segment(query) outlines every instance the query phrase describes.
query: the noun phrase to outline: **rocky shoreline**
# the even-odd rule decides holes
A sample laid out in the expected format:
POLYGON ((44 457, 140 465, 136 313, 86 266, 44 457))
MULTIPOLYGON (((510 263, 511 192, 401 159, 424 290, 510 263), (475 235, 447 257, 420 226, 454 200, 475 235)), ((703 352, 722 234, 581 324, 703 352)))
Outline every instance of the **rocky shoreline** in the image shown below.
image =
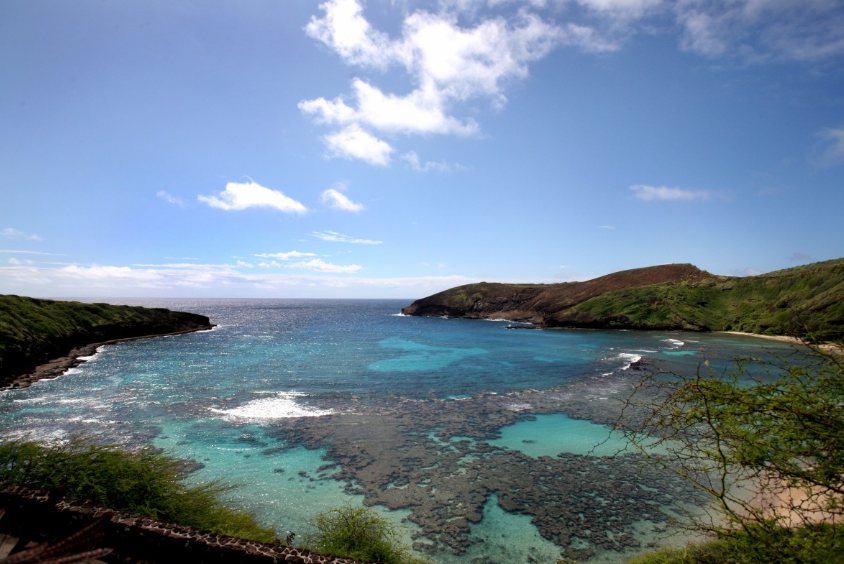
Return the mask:
POLYGON ((128 340, 180 334, 212 329, 214 325, 207 316, 158 308, 72 301, 61 301, 13 295, 0 295, 0 389, 27 387, 37 380, 56 377, 95 353, 97 347, 128 340))
POLYGON ((59 356, 36 366, 30 371, 24 374, 8 376, 0 382, 0 390, 27 388, 37 381, 56 378, 62 375, 68 370, 77 366, 87 361, 87 357, 93 356, 100 347, 118 343, 144 339, 185 334, 213 329, 214 325, 209 323, 209 327, 199 327, 175 331, 108 340, 81 345, 73 348, 64 355, 59 356))

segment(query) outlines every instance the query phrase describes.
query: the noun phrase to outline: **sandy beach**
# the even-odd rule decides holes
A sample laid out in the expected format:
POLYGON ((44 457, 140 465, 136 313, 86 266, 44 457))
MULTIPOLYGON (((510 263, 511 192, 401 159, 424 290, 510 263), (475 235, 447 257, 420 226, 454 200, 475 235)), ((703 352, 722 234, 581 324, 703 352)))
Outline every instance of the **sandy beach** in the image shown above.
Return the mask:
POLYGON ((836 355, 834 356, 844 358, 844 349, 841 344, 829 342, 821 344, 815 344, 807 343, 803 340, 795 337, 775 335, 767 335, 735 331, 721 331, 716 333, 730 334, 737 335, 750 336, 760 338, 785 342, 817 348, 826 353, 836 355))

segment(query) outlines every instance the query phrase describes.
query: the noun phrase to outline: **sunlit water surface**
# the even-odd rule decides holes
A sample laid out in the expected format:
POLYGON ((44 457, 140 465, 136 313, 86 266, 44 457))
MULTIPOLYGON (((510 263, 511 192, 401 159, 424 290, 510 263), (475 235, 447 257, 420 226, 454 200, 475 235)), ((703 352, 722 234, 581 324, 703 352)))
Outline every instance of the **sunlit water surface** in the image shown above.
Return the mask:
MULTIPOLYGON (((581 456, 610 456, 625 444, 604 425, 550 411, 544 391, 572 390, 565 396, 586 395, 607 410, 618 410, 619 391, 612 383, 636 362, 691 374, 701 364, 703 348, 715 374, 728 369, 734 356, 792 355, 792 346, 760 339, 727 335, 666 332, 509 330, 506 322, 405 317, 398 314, 407 301, 267 300, 122 300, 126 303, 202 313, 218 325, 210 331, 103 346, 93 358, 58 379, 38 382, 30 388, 0 393, 0 423, 3 435, 56 440, 73 434, 96 435, 105 441, 155 445, 205 466, 190 475, 192 480, 220 479, 241 485, 232 494, 232 502, 251 511, 280 531, 307 532, 309 516, 325 508, 365 501, 359 485, 337 478, 330 453, 340 451, 326 433, 321 442, 293 440, 290 431, 309 429, 319 420, 342 426, 350 417, 406 409, 464 401, 467 410, 489 409, 490 401, 508 398, 502 407, 514 415, 489 438, 475 437, 465 443, 476 449, 480 443, 533 458, 569 453, 581 456), (525 417, 534 411, 539 396, 546 407, 536 417, 525 417)), ((505 511, 499 503, 501 492, 487 491, 480 522, 470 524, 469 547, 459 553, 437 545, 430 554, 442 562, 554 562, 565 553, 543 536, 528 514, 505 511)), ((376 509, 402 525, 408 541, 431 542, 409 518, 412 509, 390 510, 379 504, 376 509)), ((596 548, 592 557, 598 561, 618 561, 623 554, 596 548)), ((435 436, 436 426, 425 429, 433 443, 449 449, 449 441, 435 436)), ((378 417, 368 419, 363 432, 377 436, 378 417)), ((404 426, 403 434, 420 430, 404 426)))

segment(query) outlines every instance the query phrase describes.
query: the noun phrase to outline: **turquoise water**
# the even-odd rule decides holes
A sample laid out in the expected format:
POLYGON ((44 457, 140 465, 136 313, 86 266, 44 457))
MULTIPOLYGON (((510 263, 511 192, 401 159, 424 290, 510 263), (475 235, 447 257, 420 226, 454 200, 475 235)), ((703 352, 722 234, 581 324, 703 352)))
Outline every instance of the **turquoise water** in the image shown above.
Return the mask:
MULTIPOLYGON (((217 479, 240 486, 230 494, 232 503, 250 510, 279 531, 307 532, 309 518, 319 511, 347 503, 371 505, 403 527, 408 541, 441 562, 551 562, 575 550, 587 550, 607 563, 638 550, 632 545, 601 546, 591 536, 607 516, 577 508, 584 478, 573 487, 560 477, 589 475, 590 495, 618 513, 613 538, 654 527, 637 515, 671 498, 627 499, 629 460, 606 461, 624 446, 623 439, 610 433, 606 420, 642 373, 635 368, 638 360, 655 369, 691 373, 701 365, 703 347, 714 373, 728 371, 734 356, 792 355, 794 349, 781 343, 745 337, 664 332, 507 330, 507 323, 406 317, 397 314, 407 300, 124 300, 128 303, 203 313, 219 326, 210 331, 105 346, 92 359, 57 379, 38 382, 28 389, 0 392, 0 433, 49 440, 80 434, 132 445, 151 444, 203 465, 189 477, 198 482, 217 479), (578 522, 579 532, 553 528, 571 518, 578 522), (453 526, 447 536, 437 534, 437 523, 453 526), (549 514, 542 499, 558 506, 549 514)), ((657 492, 662 477, 642 486, 657 492)))
POLYGON ((535 416, 534 420, 522 421, 500 429, 501 438, 489 441, 493 445, 522 452, 532 457, 549 456, 553 457, 561 453, 569 453, 587 456, 612 456, 631 448, 627 440, 619 433, 613 431, 611 427, 594 423, 587 420, 572 419, 564 414, 545 414, 535 416))

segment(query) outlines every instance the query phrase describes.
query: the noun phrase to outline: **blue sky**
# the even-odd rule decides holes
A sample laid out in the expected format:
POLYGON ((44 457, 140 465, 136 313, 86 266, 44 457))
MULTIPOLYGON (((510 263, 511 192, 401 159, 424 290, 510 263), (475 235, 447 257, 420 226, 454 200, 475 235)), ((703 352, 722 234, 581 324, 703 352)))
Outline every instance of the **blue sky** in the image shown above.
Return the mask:
POLYGON ((716 274, 749 275, 844 256, 844 2, 837 0, 306 0, 169 1, 4 0, 0 13, 0 292, 50 297, 419 297, 471 281, 554 282, 581 280, 629 268, 686 261, 716 274))

